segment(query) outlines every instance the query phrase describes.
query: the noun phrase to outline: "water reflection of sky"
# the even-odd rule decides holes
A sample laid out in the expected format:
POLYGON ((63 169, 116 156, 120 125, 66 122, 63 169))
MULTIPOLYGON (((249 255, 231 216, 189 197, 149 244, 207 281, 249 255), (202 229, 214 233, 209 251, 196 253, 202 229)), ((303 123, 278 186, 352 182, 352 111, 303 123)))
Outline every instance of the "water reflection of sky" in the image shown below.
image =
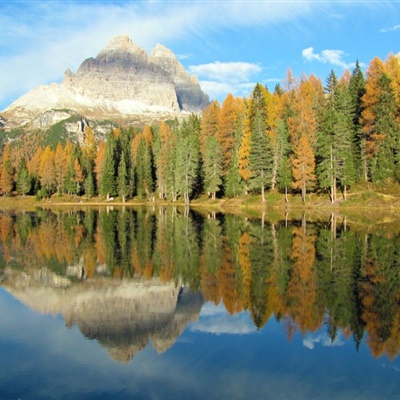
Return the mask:
POLYGON ((399 372, 400 364, 398 360, 391 362, 385 356, 375 360, 370 354, 368 347, 362 344, 358 352, 352 339, 346 339, 340 334, 335 346, 325 346, 328 342, 323 329, 312 334, 296 335, 289 343, 281 325, 272 318, 263 329, 258 331, 252 327, 249 316, 244 312, 230 318, 221 305, 216 307, 208 303, 203 307, 198 322, 191 323, 172 348, 160 355, 149 345, 127 364, 116 363, 96 341, 86 339, 75 326, 68 330, 60 316, 41 315, 30 310, 11 296, 4 290, 0 288, 0 399, 7 399, 241 399, 396 399, 400 390, 399 372))

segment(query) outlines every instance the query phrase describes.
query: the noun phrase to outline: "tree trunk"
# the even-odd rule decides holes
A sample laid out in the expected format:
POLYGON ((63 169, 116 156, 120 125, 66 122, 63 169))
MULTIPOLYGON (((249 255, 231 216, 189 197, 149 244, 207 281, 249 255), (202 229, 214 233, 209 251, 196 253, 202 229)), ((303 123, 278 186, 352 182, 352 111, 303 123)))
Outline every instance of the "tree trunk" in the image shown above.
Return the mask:
POLYGON ((264 179, 264 172, 262 169, 261 176, 261 191, 262 199, 262 203, 265 203, 265 196, 264 179))
POLYGON ((306 201, 306 185, 304 182, 303 185, 301 192, 302 194, 302 200, 304 204, 306 201))
POLYGON ((288 197, 287 187, 285 187, 285 202, 288 203, 289 202, 288 197))

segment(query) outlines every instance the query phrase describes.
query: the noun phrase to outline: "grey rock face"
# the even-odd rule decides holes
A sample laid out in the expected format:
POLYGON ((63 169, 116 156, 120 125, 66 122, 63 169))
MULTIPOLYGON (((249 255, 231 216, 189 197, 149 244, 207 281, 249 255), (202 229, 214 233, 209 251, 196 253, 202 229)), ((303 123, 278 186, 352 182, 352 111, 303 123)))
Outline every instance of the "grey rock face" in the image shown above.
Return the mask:
POLYGON ((171 51, 160 45, 153 50, 150 57, 127 36, 120 36, 112 39, 106 47, 94 58, 88 58, 80 66, 75 74, 69 70, 66 71, 62 83, 39 87, 22 96, 7 108, 2 114, 7 118, 17 120, 22 124, 28 123, 35 119, 37 125, 42 125, 42 121, 38 122, 38 117, 50 110, 71 110, 89 118, 104 119, 129 120, 139 115, 147 118, 147 120, 174 117, 183 112, 199 112, 209 104, 208 96, 203 93, 196 77, 190 76, 171 51))
POLYGON ((157 43, 150 56, 150 61, 159 66, 169 73, 174 83, 179 103, 181 109, 195 112, 203 109, 210 103, 209 98, 201 89, 197 77, 189 74, 179 62, 172 51, 157 43))

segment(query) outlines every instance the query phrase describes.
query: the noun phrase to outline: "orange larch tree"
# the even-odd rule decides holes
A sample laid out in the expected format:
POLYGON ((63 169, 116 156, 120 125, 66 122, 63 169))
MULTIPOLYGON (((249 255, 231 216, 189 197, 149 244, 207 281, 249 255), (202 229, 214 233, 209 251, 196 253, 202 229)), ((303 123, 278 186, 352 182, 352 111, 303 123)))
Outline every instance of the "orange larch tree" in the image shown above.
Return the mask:
POLYGON ((200 151, 203 157, 204 157, 205 150, 206 146, 207 138, 210 137, 216 136, 219 128, 219 124, 221 109, 219 102, 215 99, 210 105, 205 108, 202 113, 199 141, 200 145, 200 151))
POLYGON ((305 204, 306 198, 306 192, 307 186, 314 182, 316 178, 314 173, 315 169, 315 159, 313 151, 309 140, 307 135, 303 134, 300 138, 297 144, 294 148, 294 155, 292 159, 293 167, 293 176, 294 180, 292 184, 293 188, 301 190, 302 199, 305 204))
POLYGON ((49 145, 47 146, 44 151, 41 158, 39 168, 39 176, 41 185, 46 188, 48 195, 51 194, 53 187, 55 183, 54 157, 54 152, 49 145))
POLYGON ((226 175, 230 166, 233 154, 234 148, 237 123, 238 112, 237 107, 237 103, 234 98, 232 94, 228 94, 223 103, 220 111, 220 115, 219 122, 216 134, 217 139, 223 154, 223 162, 222 167, 224 175, 226 175))

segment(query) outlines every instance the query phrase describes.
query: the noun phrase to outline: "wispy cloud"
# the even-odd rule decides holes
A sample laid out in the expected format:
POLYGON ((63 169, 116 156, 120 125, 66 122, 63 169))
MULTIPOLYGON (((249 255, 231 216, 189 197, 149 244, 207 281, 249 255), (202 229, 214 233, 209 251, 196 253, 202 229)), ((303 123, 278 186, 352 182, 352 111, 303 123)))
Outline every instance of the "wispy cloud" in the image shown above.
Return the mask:
POLYGON ((324 50, 320 53, 315 53, 313 47, 309 47, 302 51, 302 55, 305 60, 310 62, 313 61, 317 61, 322 63, 329 64, 342 67, 343 69, 347 69, 353 67, 354 67, 354 63, 346 63, 343 59, 346 55, 345 51, 339 50, 324 50))
POLYGON ((400 24, 398 24, 391 27, 387 28, 383 28, 379 31, 382 33, 390 32, 400 30, 400 24))
POLYGON ((311 350, 314 349, 316 344, 319 344, 325 347, 330 347, 343 346, 345 343, 343 339, 341 334, 338 334, 334 340, 333 342, 327 333, 319 333, 314 335, 310 334, 306 336, 303 340, 303 345, 309 349, 311 350))
POLYGON ((234 83, 247 82, 250 78, 252 76, 262 71, 262 68, 258 65, 245 62, 230 62, 224 63, 217 61, 212 63, 189 67, 189 71, 199 77, 220 82, 227 82, 234 83))
POLYGON ((208 94, 211 99, 218 99, 222 101, 223 97, 230 93, 237 97, 248 96, 251 91, 254 87, 259 78, 262 68, 258 64, 243 62, 224 62, 215 61, 217 62, 194 66, 189 66, 189 71, 200 78, 200 84, 204 92, 208 94))

